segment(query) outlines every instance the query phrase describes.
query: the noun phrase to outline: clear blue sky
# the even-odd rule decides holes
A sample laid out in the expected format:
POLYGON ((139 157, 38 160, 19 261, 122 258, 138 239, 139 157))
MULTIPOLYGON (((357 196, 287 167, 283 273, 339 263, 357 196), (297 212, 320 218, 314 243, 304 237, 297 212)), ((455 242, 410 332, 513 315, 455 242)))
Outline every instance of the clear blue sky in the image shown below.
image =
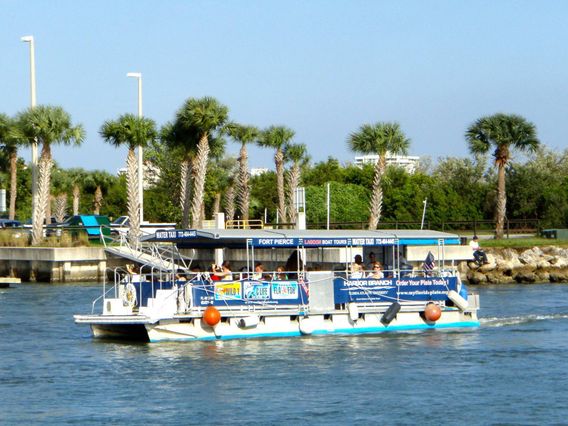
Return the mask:
MULTIPOLYGON (((353 158, 346 145, 346 137, 366 122, 397 121, 411 140, 411 155, 468 156, 463 134, 467 126, 481 116, 500 112, 520 114, 536 124, 541 141, 552 149, 567 148, 564 129, 568 113, 568 48, 568 1, 455 0, 356 1, 322 0, 300 1, 194 1, 184 0, 152 1, 0 0, 0 111, 12 115, 29 106, 29 70, 28 47, 19 37, 33 34, 36 42, 37 103, 63 106, 87 131, 87 140, 81 148, 55 148, 54 156, 61 166, 115 171, 124 164, 125 152, 104 143, 97 133, 103 121, 137 109, 137 87, 135 79, 125 77, 127 72, 143 72, 144 114, 163 126, 188 97, 213 96, 229 107, 232 120, 261 127, 284 124, 296 131, 295 142, 306 143, 314 162, 333 156, 345 163, 353 158)), ((251 167, 272 166, 273 152, 254 147, 251 151, 251 167)), ((229 143, 228 151, 237 153, 237 146, 229 143)))

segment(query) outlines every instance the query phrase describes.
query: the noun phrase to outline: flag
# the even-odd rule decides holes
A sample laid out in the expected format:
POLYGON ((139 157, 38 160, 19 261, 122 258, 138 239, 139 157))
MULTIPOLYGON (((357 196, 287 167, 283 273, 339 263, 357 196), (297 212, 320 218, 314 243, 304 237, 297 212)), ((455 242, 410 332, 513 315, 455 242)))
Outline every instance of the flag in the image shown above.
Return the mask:
POLYGON ((430 272, 434 269, 435 265, 435 259, 433 254, 429 251, 427 256, 423 264, 423 268, 425 272, 430 272))
POLYGON ((309 295, 309 285, 301 278, 298 280, 300 285, 308 297, 309 295))

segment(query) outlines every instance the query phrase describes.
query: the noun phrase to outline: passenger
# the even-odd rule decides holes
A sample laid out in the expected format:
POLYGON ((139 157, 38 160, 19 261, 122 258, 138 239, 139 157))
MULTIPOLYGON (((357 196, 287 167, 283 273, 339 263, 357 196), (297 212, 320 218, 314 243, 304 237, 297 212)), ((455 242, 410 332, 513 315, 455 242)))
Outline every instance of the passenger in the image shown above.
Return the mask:
POLYGON ((276 268, 276 272, 274 275, 273 279, 276 280, 286 280, 288 279, 287 275, 283 266, 279 266, 276 268))
POLYGON ((469 244, 473 251, 473 256, 478 265, 488 264, 489 263, 486 255, 484 251, 480 248, 478 240, 478 238, 475 234, 469 244))
POLYGON ((221 279, 221 275, 218 274, 222 273, 222 268, 215 264, 211 264, 210 270, 209 272, 210 276, 213 281, 220 281, 221 279))
POLYGON ((125 277, 125 282, 139 282, 143 279, 142 278, 134 264, 126 264, 126 269, 127 273, 125 277))
POLYGON ((255 271, 252 277, 255 280, 261 280, 265 279, 265 270, 264 266, 261 262, 257 262, 255 265, 255 271))
POLYGON ((375 253, 371 251, 368 256, 369 257, 369 261, 367 265, 368 265, 367 269, 372 270, 375 263, 377 262, 375 253))
POLYGON ((224 261, 221 266, 222 271, 219 273, 221 277, 221 279, 225 281, 229 281, 233 280, 232 272, 230 268, 230 264, 229 261, 224 261))
POLYGON ((361 278, 363 277, 364 267, 362 260, 362 256, 360 255, 356 255, 355 254, 354 261, 351 265, 351 278, 361 278))
POLYGON ((379 279, 380 279, 384 278, 384 274, 382 270, 382 266, 380 262, 376 262, 372 265, 371 270, 370 274, 369 272, 368 278, 379 279))

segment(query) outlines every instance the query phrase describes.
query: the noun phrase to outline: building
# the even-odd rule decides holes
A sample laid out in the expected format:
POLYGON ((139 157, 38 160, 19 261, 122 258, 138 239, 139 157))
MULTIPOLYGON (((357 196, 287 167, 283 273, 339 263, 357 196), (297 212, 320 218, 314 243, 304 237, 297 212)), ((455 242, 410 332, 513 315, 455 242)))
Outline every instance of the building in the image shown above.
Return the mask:
MULTIPOLYGON (((149 161, 144 161, 143 166, 143 190, 147 190, 151 188, 156 185, 159 181, 160 177, 160 169, 156 165, 149 161)), ((126 175, 127 170, 128 169, 124 167, 117 170, 117 176, 126 175)))
MULTIPOLYGON (((404 168, 407 172, 411 174, 415 172, 419 164, 420 156, 412 156, 392 155, 389 153, 387 153, 386 158, 386 162, 387 166, 392 165, 398 166, 404 168)), ((355 165, 361 166, 365 164, 376 164, 379 158, 379 155, 365 155, 355 157, 355 165)))
POLYGON ((251 168, 250 171, 250 175, 253 176, 259 176, 269 171, 269 169, 267 168, 251 168))

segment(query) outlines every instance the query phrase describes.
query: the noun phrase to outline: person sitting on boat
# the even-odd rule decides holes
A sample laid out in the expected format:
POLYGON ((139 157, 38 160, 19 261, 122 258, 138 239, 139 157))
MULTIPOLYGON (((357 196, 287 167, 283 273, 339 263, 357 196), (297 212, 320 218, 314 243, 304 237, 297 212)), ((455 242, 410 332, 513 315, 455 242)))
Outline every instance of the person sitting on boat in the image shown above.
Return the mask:
POLYGON ((273 280, 286 280, 288 279, 287 275, 283 266, 279 265, 278 267, 277 265, 276 271, 273 277, 273 280))
POLYGON ((371 267, 371 272, 369 273, 367 277, 370 278, 376 279, 380 279, 384 278, 384 274, 382 270, 382 266, 379 262, 375 262, 371 267))
POLYGON ((226 281, 230 281, 233 280, 232 272, 230 268, 230 264, 228 260, 224 260, 221 266, 213 275, 218 277, 222 280, 226 281))
POLYGON ((473 256, 478 265, 481 265, 489 263, 487 257, 487 256, 484 251, 480 248, 478 238, 475 234, 469 244, 473 251, 473 256))
POLYGON ((373 267, 375 264, 377 262, 375 253, 371 251, 368 255, 369 261, 367 265, 368 267, 366 268, 372 271, 373 267))
POLYGON ((261 262, 257 262, 255 265, 255 271, 252 277, 255 280, 262 280, 267 279, 265 275, 265 270, 264 266, 261 262))
POLYGON ((141 276, 137 270, 134 264, 128 263, 130 264, 126 264, 126 271, 127 273, 123 280, 126 282, 140 282, 141 280, 141 276))
POLYGON ((351 265, 351 278, 362 278, 363 276, 364 266, 362 260, 362 256, 358 254, 354 256, 354 261, 351 265))

